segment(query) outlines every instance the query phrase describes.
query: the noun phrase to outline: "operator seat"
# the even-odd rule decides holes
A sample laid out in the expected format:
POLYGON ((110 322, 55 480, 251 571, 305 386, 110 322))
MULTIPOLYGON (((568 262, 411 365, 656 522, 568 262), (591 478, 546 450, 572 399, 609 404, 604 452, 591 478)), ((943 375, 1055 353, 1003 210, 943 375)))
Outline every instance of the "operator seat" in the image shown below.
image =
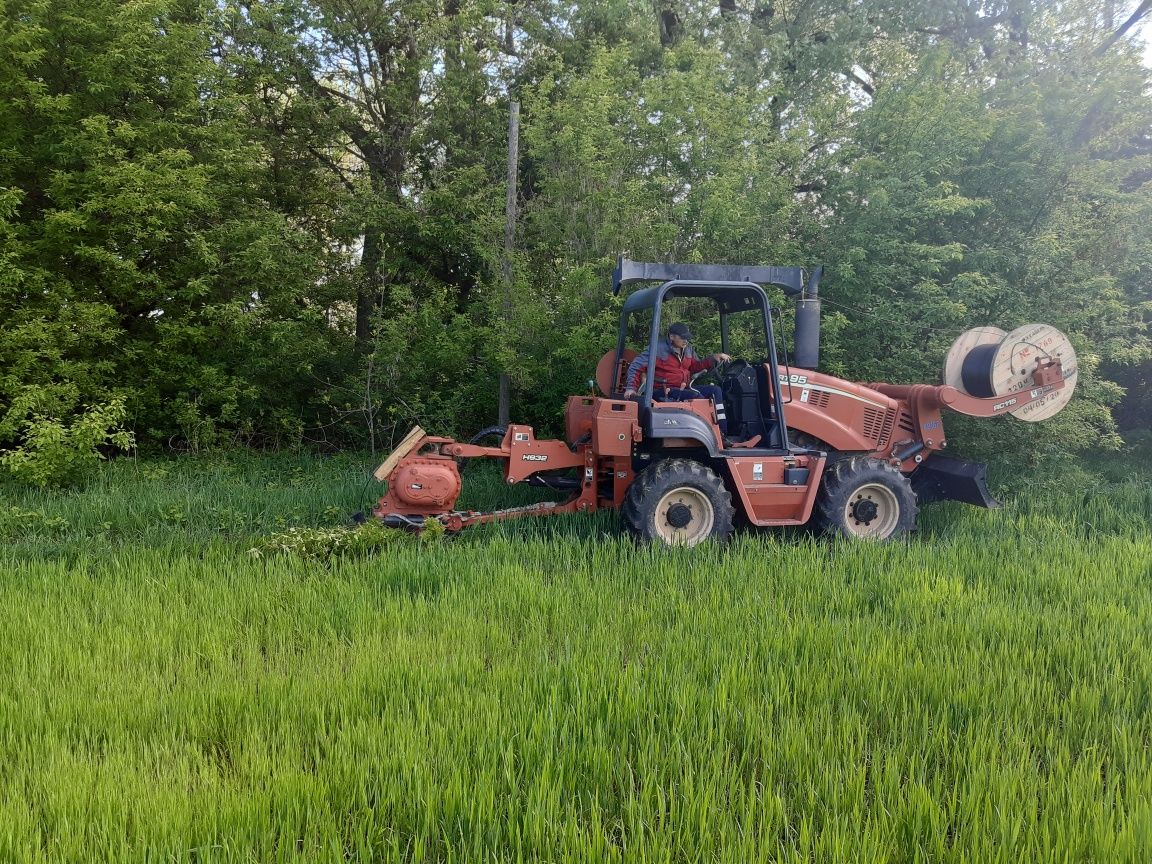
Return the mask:
POLYGON ((759 434, 764 442, 761 447, 776 448, 783 447, 778 423, 775 419, 771 396, 773 391, 768 380, 768 364, 737 363, 736 367, 723 377, 722 386, 730 436, 739 439, 749 439, 759 434))

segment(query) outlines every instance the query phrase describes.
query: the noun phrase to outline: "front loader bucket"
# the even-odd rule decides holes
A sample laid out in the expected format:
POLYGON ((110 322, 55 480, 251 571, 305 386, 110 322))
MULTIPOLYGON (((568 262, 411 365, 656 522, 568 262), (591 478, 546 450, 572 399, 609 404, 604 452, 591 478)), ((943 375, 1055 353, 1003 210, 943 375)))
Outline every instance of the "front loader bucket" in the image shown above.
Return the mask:
POLYGON ((944 500, 954 500, 980 507, 995 509, 1002 505, 991 496, 986 484, 986 464, 933 454, 911 475, 912 484, 920 504, 944 500))

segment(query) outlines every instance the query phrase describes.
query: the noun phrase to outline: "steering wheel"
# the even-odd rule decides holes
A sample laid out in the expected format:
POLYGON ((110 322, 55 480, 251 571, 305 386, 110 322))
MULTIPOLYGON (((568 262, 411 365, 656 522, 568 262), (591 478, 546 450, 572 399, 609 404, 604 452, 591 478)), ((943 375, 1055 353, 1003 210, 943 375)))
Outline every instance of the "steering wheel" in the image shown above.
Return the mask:
POLYGON ((750 367, 750 363, 741 359, 733 359, 730 363, 724 364, 726 368, 720 373, 720 377, 731 377, 737 375, 745 369, 750 367))
POLYGON ((749 365, 746 361, 738 359, 734 359, 730 361, 720 361, 710 368, 701 371, 692 376, 690 380, 690 386, 694 386, 698 379, 708 375, 714 375, 718 384, 722 384, 723 379, 748 367, 749 365))

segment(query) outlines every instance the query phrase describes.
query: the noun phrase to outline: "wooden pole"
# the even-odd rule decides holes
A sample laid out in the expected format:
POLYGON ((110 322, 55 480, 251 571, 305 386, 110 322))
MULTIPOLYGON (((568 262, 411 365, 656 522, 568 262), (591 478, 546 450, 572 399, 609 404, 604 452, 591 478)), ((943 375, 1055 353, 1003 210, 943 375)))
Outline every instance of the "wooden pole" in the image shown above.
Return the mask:
MULTIPOLYGON (((508 147, 506 217, 504 256, 502 265, 503 299, 502 305, 505 326, 509 326, 512 309, 513 256, 517 211, 518 142, 519 112, 519 101, 511 101, 510 108, 508 147)), ((506 370, 499 375, 498 424, 506 428, 510 422, 510 395, 509 376, 506 370)))

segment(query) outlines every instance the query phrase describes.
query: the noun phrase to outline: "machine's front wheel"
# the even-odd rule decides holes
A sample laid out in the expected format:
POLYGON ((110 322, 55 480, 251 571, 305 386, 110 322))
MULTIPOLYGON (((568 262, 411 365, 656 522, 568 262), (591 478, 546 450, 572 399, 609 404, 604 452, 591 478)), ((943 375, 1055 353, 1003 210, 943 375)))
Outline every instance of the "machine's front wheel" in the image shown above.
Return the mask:
POLYGON ((709 538, 723 540, 732 533, 734 512, 730 494, 718 476, 709 468, 695 461, 683 459, 665 459, 640 473, 630 487, 622 509, 623 520, 633 535, 645 541, 657 541, 670 545, 693 546, 709 538))
POLYGON ((877 459, 857 456, 832 463, 825 471, 816 505, 817 514, 821 525, 828 534, 850 538, 886 541, 905 535, 914 529, 917 512, 916 496, 908 479, 894 467, 877 459))

